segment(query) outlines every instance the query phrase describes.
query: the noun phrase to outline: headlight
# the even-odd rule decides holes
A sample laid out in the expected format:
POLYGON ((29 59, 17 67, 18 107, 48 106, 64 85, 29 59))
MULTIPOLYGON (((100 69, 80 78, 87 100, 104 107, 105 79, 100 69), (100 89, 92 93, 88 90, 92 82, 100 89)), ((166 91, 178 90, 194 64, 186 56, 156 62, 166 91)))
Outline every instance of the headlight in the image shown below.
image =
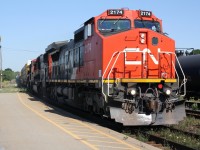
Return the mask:
POLYGON ((140 41, 143 45, 145 43, 145 39, 140 39, 140 41))
POLYGON ((136 89, 132 89, 130 92, 131 95, 135 95, 136 93, 136 89))
POLYGON ((144 34, 146 33, 142 33, 141 32, 140 37, 144 39, 146 35, 144 34))
POLYGON ((170 95, 171 94, 171 90, 169 89, 164 89, 164 91, 166 95, 170 95))
POLYGON ((146 39, 147 41, 146 37, 146 33, 141 32, 140 35, 140 43, 142 44, 146 44, 146 39))

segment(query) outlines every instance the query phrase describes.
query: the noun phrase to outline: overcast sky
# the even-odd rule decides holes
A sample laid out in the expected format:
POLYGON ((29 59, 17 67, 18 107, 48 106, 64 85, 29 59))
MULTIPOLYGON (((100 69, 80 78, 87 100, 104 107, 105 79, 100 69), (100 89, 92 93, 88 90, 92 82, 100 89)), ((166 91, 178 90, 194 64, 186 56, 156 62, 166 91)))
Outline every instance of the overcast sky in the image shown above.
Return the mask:
POLYGON ((88 19, 99 14, 108 9, 125 8, 147 10, 152 11, 157 17, 162 19, 164 31, 168 33, 170 37, 176 41, 176 48, 200 48, 200 12, 199 14, 200 0, 195 0, 187 1, 181 0, 71 0, 73 1, 65 0, 0 0, 0 35, 2 38, 1 46, 2 44, 3 64, 3 69, 10 68, 15 71, 20 71, 21 69, 28 60, 33 59, 45 52, 45 48, 54 41, 58 41, 67 40, 73 37, 73 32, 77 29, 88 19))

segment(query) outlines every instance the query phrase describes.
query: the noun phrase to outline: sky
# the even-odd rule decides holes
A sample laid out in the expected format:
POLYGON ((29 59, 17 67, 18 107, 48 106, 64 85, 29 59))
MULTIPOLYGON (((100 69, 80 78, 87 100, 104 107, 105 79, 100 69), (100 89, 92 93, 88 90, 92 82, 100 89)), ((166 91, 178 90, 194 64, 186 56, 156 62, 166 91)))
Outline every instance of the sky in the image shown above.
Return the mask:
POLYGON ((2 57, 2 62, 3 69, 10 68, 14 71, 20 71, 27 61, 37 58, 39 55, 44 53, 47 46, 53 42, 58 41, 62 41, 72 39, 74 31, 81 27, 84 22, 90 18, 96 16, 109 9, 129 8, 131 10, 139 10, 137 9, 152 11, 158 18, 162 19, 164 32, 168 33, 168 36, 172 38, 176 41, 176 48, 191 48, 200 49, 200 17, 199 13, 200 5, 200 0, 148 0, 71 0, 73 1, 67 0, 0 0, 0 29, 2 57))

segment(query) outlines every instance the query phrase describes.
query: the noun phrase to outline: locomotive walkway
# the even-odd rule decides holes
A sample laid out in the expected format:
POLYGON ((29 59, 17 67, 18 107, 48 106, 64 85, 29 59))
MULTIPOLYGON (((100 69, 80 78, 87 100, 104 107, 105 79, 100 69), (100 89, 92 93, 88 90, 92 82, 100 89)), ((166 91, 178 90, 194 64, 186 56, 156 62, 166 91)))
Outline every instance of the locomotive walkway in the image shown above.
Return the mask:
POLYGON ((111 150, 115 149, 124 150, 140 150, 156 150, 157 148, 151 146, 136 140, 132 138, 128 138, 124 135, 111 130, 90 122, 64 111, 57 108, 55 109, 32 97, 24 93, 5 93, 0 95, 0 150, 87 150, 92 149, 96 150, 100 149, 105 150, 111 150))

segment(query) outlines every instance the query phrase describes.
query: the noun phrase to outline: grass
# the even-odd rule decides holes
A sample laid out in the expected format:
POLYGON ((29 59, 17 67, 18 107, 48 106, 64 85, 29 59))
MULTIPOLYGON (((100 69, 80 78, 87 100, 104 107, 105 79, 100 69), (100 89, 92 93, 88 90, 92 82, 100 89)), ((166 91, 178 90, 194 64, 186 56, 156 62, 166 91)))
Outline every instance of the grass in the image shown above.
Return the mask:
POLYGON ((2 83, 2 88, 0 88, 0 93, 13 93, 21 91, 21 89, 17 87, 17 85, 15 83, 7 81, 6 81, 2 83))
POLYGON ((148 142, 149 141, 149 137, 146 136, 140 133, 139 132, 136 136, 136 140, 137 139, 140 141, 144 142, 148 142))
POLYGON ((144 142, 148 142, 149 140, 148 139, 150 138, 140 133, 139 131, 133 135, 130 130, 125 130, 121 132, 126 136, 124 138, 128 137, 132 137, 135 138, 140 141, 144 142))
POLYGON ((15 87, 8 87, 0 89, 0 93, 12 93, 19 92, 21 90, 19 88, 15 87))
POLYGON ((161 129, 163 130, 155 131, 153 130, 149 131, 149 133, 157 136, 162 137, 166 139, 170 140, 174 142, 179 143, 186 146, 196 149, 200 149, 200 139, 195 139, 195 138, 184 134, 179 132, 173 132, 173 133, 169 130, 171 129, 161 129))
MULTIPOLYGON (((183 134, 185 133, 177 132, 171 132, 170 129, 163 129, 155 131, 153 130, 149 131, 149 133, 154 135, 162 137, 175 142, 195 149, 200 149, 200 139, 197 139, 193 137, 183 134)), ((196 119, 193 117, 186 117, 183 121, 179 122, 180 123, 176 125, 172 125, 173 128, 179 129, 184 131, 191 132, 196 134, 200 134, 200 119, 196 119)))
POLYGON ((174 128, 179 129, 185 131, 191 132, 193 133, 200 134, 200 119, 196 119, 193 117, 186 117, 183 121, 179 122, 179 124, 171 126, 174 128))
MULTIPOLYGON (((162 137, 166 139, 183 145, 196 149, 200 149, 200 139, 197 139, 191 136, 185 135, 184 133, 180 132, 173 132, 168 129, 162 128, 164 129, 155 129, 153 128, 149 130, 142 130, 143 132, 147 132, 150 134, 157 136, 162 137)), ((193 117, 186 117, 185 119, 178 124, 176 125, 174 125, 171 127, 185 131, 191 132, 193 133, 200 134, 200 119, 196 119, 193 117)), ((148 142, 149 138, 149 137, 144 136, 143 134, 139 132, 139 129, 137 133, 136 131, 134 134, 134 138, 135 138, 143 142, 148 142)), ((124 133, 125 137, 130 135, 131 132, 126 130, 122 133, 124 133)), ((170 147, 168 143, 167 142, 163 145, 168 148, 165 149, 170 149, 170 147)), ((133 137, 132 135, 130 136, 133 137)))

